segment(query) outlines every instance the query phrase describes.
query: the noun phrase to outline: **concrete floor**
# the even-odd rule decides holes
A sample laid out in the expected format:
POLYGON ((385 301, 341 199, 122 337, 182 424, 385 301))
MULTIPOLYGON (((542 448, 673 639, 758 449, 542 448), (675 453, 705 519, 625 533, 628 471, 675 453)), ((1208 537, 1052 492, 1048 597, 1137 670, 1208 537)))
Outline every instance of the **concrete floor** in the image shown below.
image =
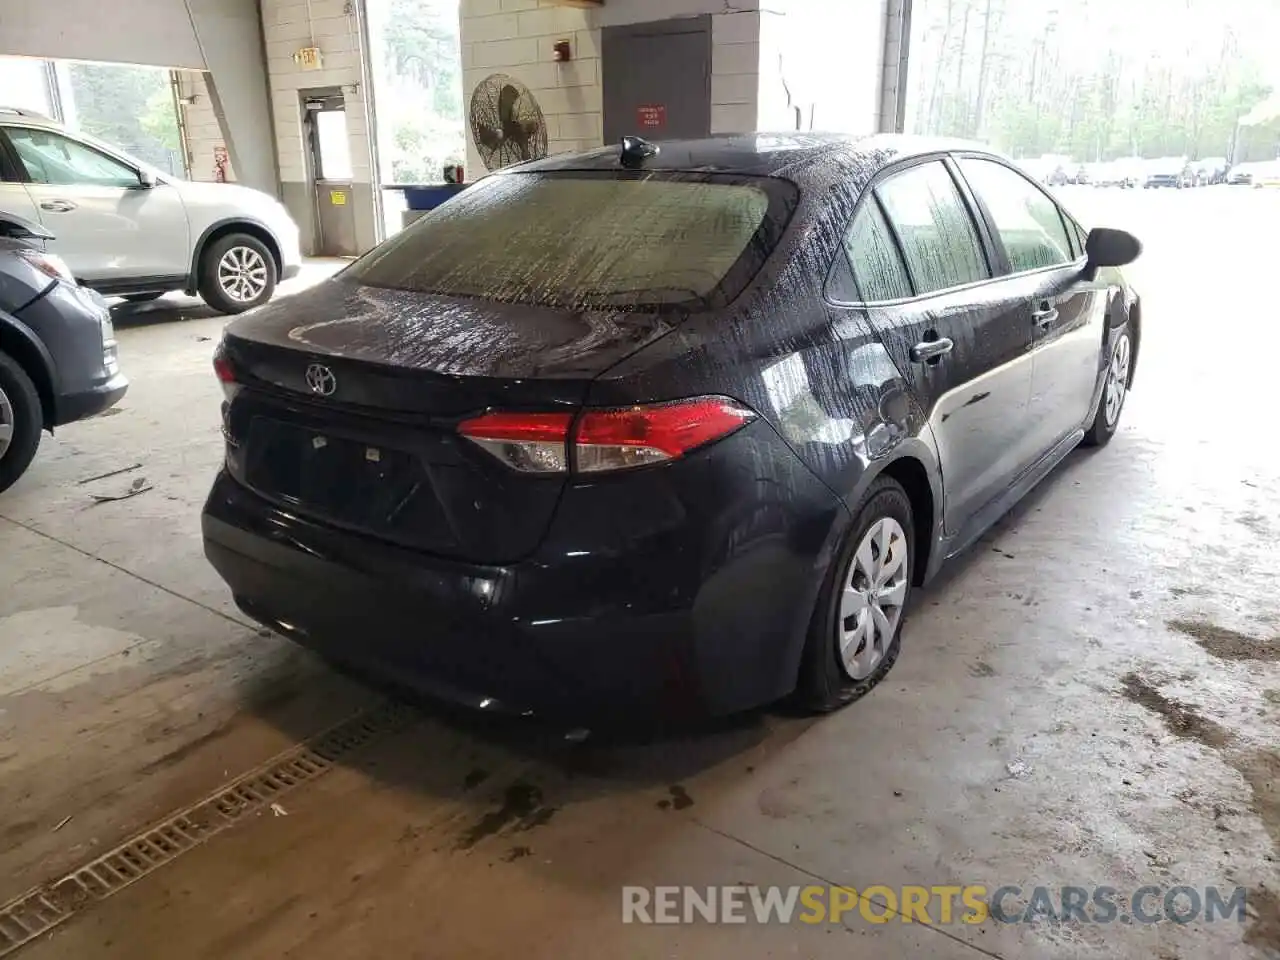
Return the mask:
MULTIPOLYGON (((942 957, 1280 957, 1280 792, 1280 596, 1273 592, 1280 565, 1280 463, 1270 442, 1273 387, 1265 350, 1277 319, 1270 298, 1280 193, 1216 188, 1178 194, 1081 190, 1072 198, 1085 219, 1134 228, 1149 245, 1134 274, 1143 289, 1146 326, 1142 363, 1120 434, 1104 452, 1077 455, 915 603, 896 670, 867 700, 817 722, 770 710, 707 730, 648 741, 561 743, 544 731, 480 723, 425 709, 303 784, 125 889, 84 909, 21 952, 33 958, 509 957, 942 957), (867 924, 855 912, 836 925, 622 925, 622 885, 815 884, 1019 885, 1248 887, 1250 918, 1206 924, 867 924)), ((135 384, 117 413, 61 430, 0 508, 0 903, 64 874, 385 697, 246 623, 200 555, 197 510, 220 457, 217 388, 208 361, 223 321, 179 300, 121 314, 121 356, 135 384), (126 493, 138 478, 150 489, 130 499, 96 504, 92 496, 126 493)))

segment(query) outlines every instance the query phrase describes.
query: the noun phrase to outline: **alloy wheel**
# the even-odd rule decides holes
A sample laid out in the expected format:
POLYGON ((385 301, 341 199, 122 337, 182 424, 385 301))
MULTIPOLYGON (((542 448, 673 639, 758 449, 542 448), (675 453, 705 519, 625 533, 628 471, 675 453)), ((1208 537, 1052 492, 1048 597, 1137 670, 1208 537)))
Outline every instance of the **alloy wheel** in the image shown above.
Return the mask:
POLYGON ((12 403, 2 387, 0 387, 0 461, 4 458, 13 441, 16 419, 12 403))
POLYGON ((1114 345, 1106 382, 1104 401, 1107 427, 1112 428, 1116 425, 1126 396, 1129 375, 1130 355, 1130 341, 1127 333, 1122 333, 1114 345))
POLYGON ((266 289, 268 281, 268 268, 262 254, 248 246, 235 246, 227 250, 218 263, 217 274, 219 287, 232 299, 240 303, 250 302, 258 298, 266 289))
POLYGON ((907 537, 901 524, 891 517, 883 517, 871 525, 854 553, 844 578, 835 637, 843 670, 852 680, 863 680, 870 676, 885 659, 898 629, 908 588, 909 565, 907 537))

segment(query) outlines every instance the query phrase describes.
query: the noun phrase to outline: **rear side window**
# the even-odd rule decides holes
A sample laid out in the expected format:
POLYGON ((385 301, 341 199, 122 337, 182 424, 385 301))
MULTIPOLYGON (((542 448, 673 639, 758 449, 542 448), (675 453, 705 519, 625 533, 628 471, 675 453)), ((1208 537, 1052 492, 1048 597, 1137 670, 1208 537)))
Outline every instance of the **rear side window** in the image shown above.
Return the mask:
POLYGON ((984 201, 1007 253, 1014 273, 1070 263, 1073 258, 1071 244, 1062 216, 1056 203, 1044 192, 1021 175, 1000 164, 987 160, 966 158, 959 161, 962 172, 975 193, 984 201))
POLYGON ((345 275, 368 285, 449 295, 571 308, 652 306, 677 303, 709 305, 728 302, 749 282, 777 243, 795 204, 795 187, 781 180, 686 174, 582 174, 508 174, 476 185, 353 265, 345 275))
POLYGON ((863 205, 843 243, 851 265, 859 298, 864 302, 876 302, 908 298, 913 295, 910 278, 901 259, 893 236, 875 198, 871 196, 863 205))
POLYGON ((939 161, 925 163, 893 176, 875 189, 900 239, 909 270, 918 294, 925 294, 989 278, 991 274, 973 221, 946 167, 939 161))

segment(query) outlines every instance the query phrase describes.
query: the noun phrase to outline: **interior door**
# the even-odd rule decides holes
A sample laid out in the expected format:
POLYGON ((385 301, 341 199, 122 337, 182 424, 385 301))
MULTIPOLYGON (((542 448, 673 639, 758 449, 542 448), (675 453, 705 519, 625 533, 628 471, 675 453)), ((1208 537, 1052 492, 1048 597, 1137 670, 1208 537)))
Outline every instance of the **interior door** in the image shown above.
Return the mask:
POLYGON ((1047 452, 1082 428, 1090 412, 1099 376, 1106 311, 1106 291, 1100 285, 1083 282, 1084 258, 1063 211, 1047 193, 1016 170, 986 157, 961 157, 957 164, 981 205, 993 233, 1011 291, 1024 300, 1033 336, 1032 388, 1027 412, 1037 451, 1047 452))
POLYGON ((705 16, 605 28, 602 36, 603 122, 605 143, 617 143, 628 134, 653 139, 699 139, 711 136, 711 17, 705 16))
POLYGON ((44 225, 56 236, 49 249, 63 258, 77 277, 105 290, 155 278, 183 279, 190 270, 190 238, 185 206, 175 186, 161 181, 149 188, 143 184, 137 169, 86 144, 57 132, 38 128, 8 126, 3 130, 27 180, 26 187, 44 225))
POLYGON ((991 282, 992 271, 979 227, 946 165, 939 159, 908 167, 876 185, 873 195, 865 200, 847 242, 859 295, 897 366, 913 384, 937 444, 945 491, 944 522, 948 535, 955 535, 986 505, 999 496, 1035 456, 1026 417, 1031 383, 1031 331, 1023 302, 1010 295, 1001 281, 991 282))
POLYGON ((316 250, 321 256, 356 256, 359 252, 356 241, 353 195, 353 176, 344 99, 340 92, 304 94, 304 100, 317 227, 316 250))

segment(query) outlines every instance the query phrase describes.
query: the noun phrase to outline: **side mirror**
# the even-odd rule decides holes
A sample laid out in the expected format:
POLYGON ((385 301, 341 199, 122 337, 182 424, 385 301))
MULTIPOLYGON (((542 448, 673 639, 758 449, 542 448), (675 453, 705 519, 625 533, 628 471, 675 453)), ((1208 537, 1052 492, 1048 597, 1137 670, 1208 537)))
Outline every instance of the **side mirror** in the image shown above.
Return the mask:
POLYGON ((1135 236, 1123 230, 1108 228, 1093 228, 1086 239, 1086 252, 1090 274, 1094 275, 1099 268, 1125 266, 1137 260, 1142 251, 1142 244, 1135 236))
POLYGON ((55 239, 54 234, 42 225, 10 213, 0 211, 0 237, 5 237, 17 239, 46 241, 55 239))
POLYGON ((149 171, 144 169, 138 171, 139 186, 143 189, 151 189, 157 186, 158 181, 154 175, 149 171))

